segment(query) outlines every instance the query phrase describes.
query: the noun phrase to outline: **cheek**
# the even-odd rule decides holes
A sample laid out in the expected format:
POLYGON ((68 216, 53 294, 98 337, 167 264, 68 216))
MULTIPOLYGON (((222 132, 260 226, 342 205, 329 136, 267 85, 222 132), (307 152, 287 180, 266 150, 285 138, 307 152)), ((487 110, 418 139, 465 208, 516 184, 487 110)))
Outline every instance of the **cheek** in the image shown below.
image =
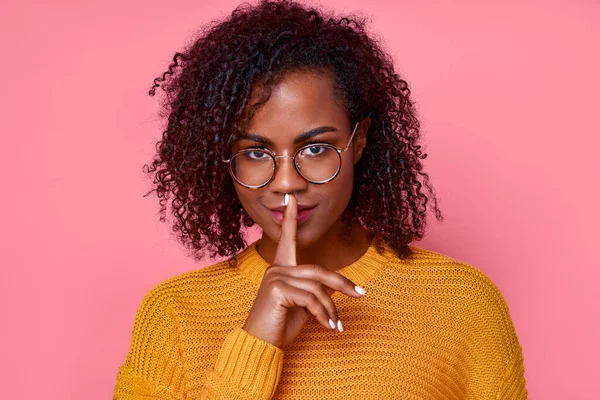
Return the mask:
POLYGON ((353 161, 351 157, 347 157, 343 160, 341 168, 339 177, 340 181, 344 188, 344 192, 350 196, 352 192, 354 179, 354 165, 353 161))
POLYGON ((249 216, 256 222, 258 217, 256 209, 257 209, 258 199, 260 196, 260 190, 250 190, 239 185, 234 183, 235 190, 240 201, 244 209, 249 216))
POLYGON ((342 167, 337 177, 331 182, 325 185, 324 189, 327 191, 326 196, 329 203, 329 210, 335 213, 335 215, 340 214, 346 207, 350 199, 352 194, 354 174, 352 162, 345 162, 342 167))

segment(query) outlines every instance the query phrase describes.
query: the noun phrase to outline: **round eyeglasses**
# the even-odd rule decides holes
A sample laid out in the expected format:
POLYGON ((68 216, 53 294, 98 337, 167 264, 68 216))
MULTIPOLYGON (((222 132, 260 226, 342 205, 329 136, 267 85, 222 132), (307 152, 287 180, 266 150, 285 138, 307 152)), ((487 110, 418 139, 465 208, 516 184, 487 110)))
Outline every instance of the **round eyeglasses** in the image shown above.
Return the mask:
POLYGON ((359 123, 357 123, 346 146, 341 149, 326 143, 313 143, 302 147, 295 152, 293 156, 279 156, 269 150, 258 148, 249 148, 237 152, 227 159, 221 161, 228 164, 230 174, 235 181, 246 188, 257 189, 265 186, 275 177, 276 162, 277 158, 293 158, 293 163, 299 175, 309 182, 315 184, 322 184, 332 181, 339 174, 341 167, 341 153, 347 151, 352 141, 359 123))

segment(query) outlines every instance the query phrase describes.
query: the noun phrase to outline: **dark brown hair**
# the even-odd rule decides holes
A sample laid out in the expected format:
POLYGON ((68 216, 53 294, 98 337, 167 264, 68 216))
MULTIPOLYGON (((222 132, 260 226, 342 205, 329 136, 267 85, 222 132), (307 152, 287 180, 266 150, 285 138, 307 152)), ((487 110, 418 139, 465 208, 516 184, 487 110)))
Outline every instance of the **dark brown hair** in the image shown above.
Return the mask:
POLYGON ((158 87, 165 92, 161 112, 167 123, 152 163, 144 166, 144 172, 153 177, 153 190, 159 198, 161 221, 165 221, 166 206, 172 194, 173 231, 179 233, 178 238, 198 260, 208 251, 210 256, 232 256, 247 246, 243 227, 254 225, 238 199, 226 165, 220 161, 243 131, 244 122, 253 114, 246 114, 250 93, 258 81, 267 92, 258 107, 267 100, 271 89, 286 71, 305 69, 325 69, 332 72, 337 95, 347 108, 351 124, 369 115, 372 120, 362 158, 356 165, 352 197, 343 218, 345 222, 358 221, 371 233, 383 239, 404 259, 412 253, 407 244, 424 237, 427 207, 432 206, 438 221, 443 219, 432 187, 420 161, 428 156, 421 151, 419 126, 407 82, 395 73, 391 58, 374 39, 367 34, 365 21, 357 17, 341 17, 291 1, 261 1, 255 5, 243 4, 225 19, 208 26, 181 52, 177 52, 167 70, 155 80, 149 94, 154 95, 158 87), (431 197, 421 192, 424 186, 431 197))

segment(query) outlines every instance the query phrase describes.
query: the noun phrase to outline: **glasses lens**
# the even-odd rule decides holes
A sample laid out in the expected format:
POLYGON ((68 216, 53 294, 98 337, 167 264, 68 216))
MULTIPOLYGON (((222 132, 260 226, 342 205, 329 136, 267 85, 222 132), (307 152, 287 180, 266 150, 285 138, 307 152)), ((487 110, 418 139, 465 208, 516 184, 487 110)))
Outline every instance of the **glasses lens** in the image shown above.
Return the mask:
POLYGON ((338 152, 332 147, 320 145, 315 145, 304 148, 297 154, 295 159, 298 170, 303 177, 308 180, 316 183, 328 181, 336 175, 340 168, 340 157, 338 152))
POLYGON ((236 180, 247 186, 261 186, 270 180, 274 169, 274 161, 272 157, 264 151, 258 150, 248 150, 236 154, 230 161, 231 170, 236 180))

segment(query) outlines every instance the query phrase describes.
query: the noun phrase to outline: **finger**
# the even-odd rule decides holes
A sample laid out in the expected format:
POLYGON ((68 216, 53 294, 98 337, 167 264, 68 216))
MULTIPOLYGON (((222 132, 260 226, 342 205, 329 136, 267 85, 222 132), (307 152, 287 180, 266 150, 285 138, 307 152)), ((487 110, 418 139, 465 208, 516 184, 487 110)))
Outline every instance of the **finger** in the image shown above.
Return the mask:
POLYGON ((283 269, 276 272, 289 276, 317 281, 326 286, 326 291, 329 292, 330 290, 339 291, 352 297, 362 297, 364 294, 364 290, 349 279, 337 272, 328 270, 320 265, 312 264, 307 264, 294 267, 293 269, 283 269))
POLYGON ((293 277, 282 275, 277 279, 291 286, 314 294, 326 309, 331 320, 337 322, 339 318, 336 307, 330 296, 335 291, 317 281, 306 279, 293 277))
POLYGON ((281 226, 281 233, 274 260, 274 265, 283 266, 296 266, 296 244, 297 222, 297 202, 295 196, 286 194, 288 197, 288 204, 283 213, 283 218, 281 226))
POLYGON ((316 318, 318 322, 329 330, 333 329, 329 322, 330 317, 326 308, 316 295, 308 291, 303 290, 293 286, 291 286, 284 282, 280 282, 282 293, 285 299, 285 306, 289 308, 294 306, 303 307, 316 318))

